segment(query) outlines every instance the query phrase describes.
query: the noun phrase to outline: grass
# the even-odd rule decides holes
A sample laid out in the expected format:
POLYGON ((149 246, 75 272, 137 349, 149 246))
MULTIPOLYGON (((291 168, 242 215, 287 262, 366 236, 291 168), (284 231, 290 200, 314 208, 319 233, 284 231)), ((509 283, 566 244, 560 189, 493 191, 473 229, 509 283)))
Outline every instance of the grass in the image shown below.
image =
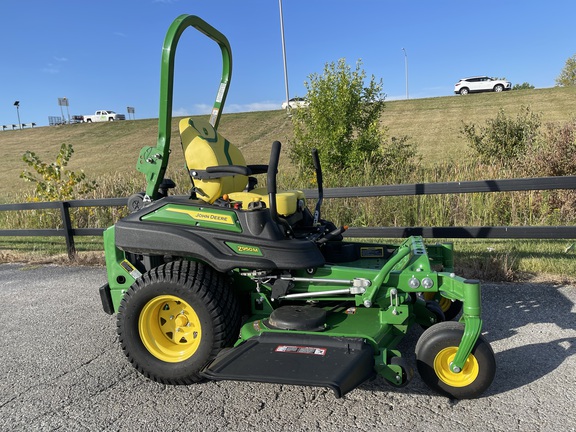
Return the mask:
MULTIPOLYGON (((395 101, 388 102, 380 124, 388 130, 388 136, 409 136, 417 144, 425 165, 436 168, 421 182, 489 179, 499 177, 488 167, 471 171, 459 164, 466 158, 467 146, 459 132, 463 121, 482 124, 503 108, 508 115, 515 116, 521 106, 530 106, 533 112, 541 113, 544 122, 566 122, 576 117, 576 87, 566 87, 471 95, 395 101)), ((144 177, 134 169, 140 147, 156 145, 157 119, 144 120, 73 125, 1 132, 0 143, 4 151, 4 165, 0 173, 0 202, 21 202, 22 193, 31 186, 18 178, 25 165, 20 158, 26 150, 34 151, 46 162, 52 162, 62 142, 73 144, 75 152, 69 167, 72 171, 84 170, 90 179, 97 179, 105 196, 124 196, 145 189, 144 177)), ((490 225, 492 219, 538 197, 533 192, 510 194, 505 206, 493 198, 498 194, 484 194, 480 200, 468 195, 459 206, 456 197, 443 196, 337 200, 327 200, 324 215, 342 223, 360 226, 409 225, 414 224, 436 226, 451 224, 460 225, 470 224, 470 217, 478 224, 490 225), (403 215, 398 211, 399 207, 408 209, 403 215), (335 207, 330 201, 341 201, 335 207)), ((525 274, 540 273, 569 277, 576 274, 576 262, 572 251, 564 252, 568 242, 551 241, 457 240, 457 261, 468 278, 482 273, 485 279, 510 280, 525 274)), ((272 141, 277 140, 289 145, 292 134, 290 119, 283 110, 223 115, 219 131, 241 149, 249 163, 267 163, 272 141)), ((54 257, 66 256, 63 238, 0 238, 0 262, 17 259, 34 261, 54 257)), ((171 160, 168 175, 180 186, 175 193, 186 194, 189 183, 182 169, 184 162, 179 146, 177 119, 173 119, 171 160)), ((101 238, 77 238, 77 247, 84 262, 101 263, 101 238)), ((538 215, 519 213, 522 219, 510 221, 519 224, 538 224, 538 215)), ((354 184, 368 184, 372 179, 369 172, 362 172, 357 179, 349 179, 354 184)), ((279 171, 290 173, 290 163, 284 150, 279 171)), ((31 215, 19 215, 25 223, 31 215)), ((278 180, 286 187, 282 173, 278 180)), ((0 225, 4 226, 4 216, 0 214, 0 225)))
POLYGON ((71 264, 94 265, 104 265, 103 242, 102 237, 75 237, 75 244, 77 255, 76 259, 72 263, 68 257, 65 241, 63 237, 0 237, 0 263, 18 262, 37 263, 71 264))
MULTIPOLYGON (((576 249, 573 242, 558 240, 515 240, 493 239, 478 240, 462 239, 428 239, 427 243, 452 241, 455 245, 455 255, 456 273, 467 278, 476 278, 484 281, 511 282, 537 279, 565 283, 576 283, 576 249)), ((71 263, 68 259, 64 237, 0 237, 0 263, 17 262, 37 263, 74 264, 104 266, 103 242, 101 237, 75 237, 75 245, 78 253, 75 261, 71 263)), ((400 239, 384 239, 386 243, 395 244, 400 243, 400 239)))
POLYGON ((455 242, 455 260, 457 273, 466 277, 497 281, 506 281, 527 280, 535 277, 551 279, 562 282, 574 283, 576 279, 576 251, 570 247, 575 242, 560 240, 521 240, 487 239, 478 240, 458 239, 455 242))
MULTIPOLYGON (((567 121, 576 117, 576 87, 565 87, 503 92, 499 94, 492 93, 395 101, 387 102, 381 121, 382 127, 388 129, 389 136, 409 136, 416 143, 425 163, 430 164, 457 159, 461 160, 467 149, 467 145, 459 132, 463 121, 483 124, 487 119, 495 117, 501 107, 510 115, 515 115, 521 106, 530 106, 533 112, 542 113, 544 122, 567 121)), ((18 196, 30 186, 18 178, 20 174, 26 167, 22 160, 23 153, 28 150, 35 152, 45 161, 53 161, 62 143, 73 144, 75 152, 70 164, 70 169, 77 170, 83 169, 89 178, 107 177, 114 173, 127 173, 142 181, 142 189, 145 185, 143 176, 135 170, 137 156, 142 146, 155 146, 158 131, 157 118, 130 121, 67 125, 0 132, 0 144, 3 150, 3 168, 0 172, 0 202, 18 202, 18 196)), ((293 136, 290 119, 283 110, 222 115, 219 132, 240 148, 249 163, 264 163, 268 161, 271 144, 275 139, 281 141, 286 147, 293 136)), ((184 162, 180 149, 177 126, 179 118, 173 118, 171 168, 182 167, 184 162)), ((281 169, 290 166, 285 150, 281 158, 281 169)))
POLYGON ((567 121, 576 117, 576 87, 552 88, 490 93, 471 94, 467 96, 441 97, 387 102, 381 125, 387 127, 391 136, 399 136, 406 135, 412 137, 417 144, 425 162, 436 162, 459 159, 468 148, 460 132, 462 122, 482 124, 489 118, 494 118, 501 107, 509 115, 515 117, 521 106, 529 106, 534 113, 542 113, 544 123, 567 121))
MULTIPOLYGON (((0 202, 18 201, 18 194, 30 186, 18 177, 27 166, 22 160, 22 155, 28 150, 36 153, 43 161, 50 162, 54 160, 62 143, 72 144, 75 152, 68 167, 74 171, 83 170, 90 179, 105 177, 118 172, 132 173, 136 177, 141 178, 142 188, 146 185, 143 175, 136 171, 135 166, 140 149, 145 146, 155 146, 158 132, 158 119, 145 119, 143 120, 76 124, 11 131, 5 131, 0 134, 0 143, 4 153, 3 168, 0 172, 0 202)), ((286 143, 291 136, 290 120, 283 111, 261 112, 224 115, 219 130, 225 137, 234 137, 233 142, 240 148, 251 163, 265 163, 269 157, 271 144, 275 139, 286 143)), ((170 167, 184 167, 177 126, 180 118, 174 118, 173 123, 170 167)))

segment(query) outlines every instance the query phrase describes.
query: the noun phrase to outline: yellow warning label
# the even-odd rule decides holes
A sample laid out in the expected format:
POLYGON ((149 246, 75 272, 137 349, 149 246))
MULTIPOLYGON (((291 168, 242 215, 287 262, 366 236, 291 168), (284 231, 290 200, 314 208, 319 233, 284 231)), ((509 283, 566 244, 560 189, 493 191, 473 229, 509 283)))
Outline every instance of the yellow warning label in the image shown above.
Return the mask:
POLYGON ((187 214, 195 220, 233 225, 235 224, 235 222, 231 215, 226 215, 203 211, 193 210, 189 210, 174 208, 168 208, 165 210, 180 213, 187 214))

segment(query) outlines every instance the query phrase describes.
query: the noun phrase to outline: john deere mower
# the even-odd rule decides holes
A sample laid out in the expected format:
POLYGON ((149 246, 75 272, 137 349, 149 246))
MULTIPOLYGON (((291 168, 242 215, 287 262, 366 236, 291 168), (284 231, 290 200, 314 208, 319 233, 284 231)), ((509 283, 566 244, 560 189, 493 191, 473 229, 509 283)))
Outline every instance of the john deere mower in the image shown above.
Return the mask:
POLYGON ((162 55, 158 140, 156 146, 141 149, 136 168, 147 177, 146 191, 129 198, 130 214, 105 231, 104 238, 108 283, 99 289, 104 312, 117 315, 117 330, 122 348, 130 363, 147 378, 167 384, 191 384, 206 380, 234 380, 326 387, 340 397, 379 375, 394 387, 406 386, 414 375, 412 366, 396 348, 413 325, 425 328, 415 347, 416 366, 423 381, 434 390, 453 398, 474 398, 486 391, 495 375, 494 353, 482 334, 480 282, 462 278, 453 273, 453 249, 451 244, 426 245, 420 236, 408 237, 399 244, 352 242, 344 240, 345 227, 338 227, 321 217, 323 186, 319 154, 312 149, 311 158, 317 177, 319 199, 312 210, 301 190, 278 191, 276 177, 282 144, 272 143, 269 165, 248 165, 240 151, 217 131, 230 82, 232 66, 230 44, 224 35, 196 16, 182 15, 170 26, 165 39, 162 55), (223 72, 210 118, 205 120, 187 118, 179 122, 180 139, 191 183, 190 196, 169 195, 174 183, 164 177, 170 156, 174 61, 178 41, 186 28, 193 27, 216 42, 222 51, 223 72), (258 187, 257 175, 265 175, 266 188, 258 187))

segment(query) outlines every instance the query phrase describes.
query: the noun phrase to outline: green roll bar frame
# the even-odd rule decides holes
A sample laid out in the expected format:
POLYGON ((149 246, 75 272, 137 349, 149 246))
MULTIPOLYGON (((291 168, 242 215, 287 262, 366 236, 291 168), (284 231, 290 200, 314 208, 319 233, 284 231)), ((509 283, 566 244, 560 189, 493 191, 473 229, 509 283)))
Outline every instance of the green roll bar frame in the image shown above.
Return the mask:
POLYGON ((228 39, 220 32, 200 18, 194 15, 182 14, 171 25, 165 37, 162 54, 158 135, 156 147, 147 146, 141 149, 136 168, 146 176, 147 184, 144 201, 154 200, 158 198, 159 188, 164 179, 164 175, 168 164, 170 149, 172 115, 174 68, 174 62, 177 45, 181 35, 189 27, 193 27, 216 42, 220 47, 222 54, 222 75, 215 102, 212 109, 210 120, 212 126, 217 129, 230 84, 232 69, 232 58, 230 45, 228 39))

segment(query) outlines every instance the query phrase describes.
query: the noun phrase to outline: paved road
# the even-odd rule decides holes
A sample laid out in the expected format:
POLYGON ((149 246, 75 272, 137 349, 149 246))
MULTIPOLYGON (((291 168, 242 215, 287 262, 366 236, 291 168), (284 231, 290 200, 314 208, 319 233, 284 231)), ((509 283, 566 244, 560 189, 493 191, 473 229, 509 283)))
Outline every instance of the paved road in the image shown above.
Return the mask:
MULTIPOLYGON (((229 382, 212 382, 190 386, 165 386, 146 380, 129 366, 117 343, 114 318, 102 313, 97 288, 105 282, 105 270, 94 268, 0 264, 0 430, 129 431, 339 431, 530 431, 576 430, 576 287, 541 284, 484 285, 484 308, 486 336, 496 352, 498 369, 495 381, 484 397, 477 400, 456 402, 431 393, 418 376, 403 390, 392 389, 380 378, 336 400, 331 391, 316 388, 229 382)), ((421 330, 414 329, 401 345, 405 353, 411 353, 421 330)))

